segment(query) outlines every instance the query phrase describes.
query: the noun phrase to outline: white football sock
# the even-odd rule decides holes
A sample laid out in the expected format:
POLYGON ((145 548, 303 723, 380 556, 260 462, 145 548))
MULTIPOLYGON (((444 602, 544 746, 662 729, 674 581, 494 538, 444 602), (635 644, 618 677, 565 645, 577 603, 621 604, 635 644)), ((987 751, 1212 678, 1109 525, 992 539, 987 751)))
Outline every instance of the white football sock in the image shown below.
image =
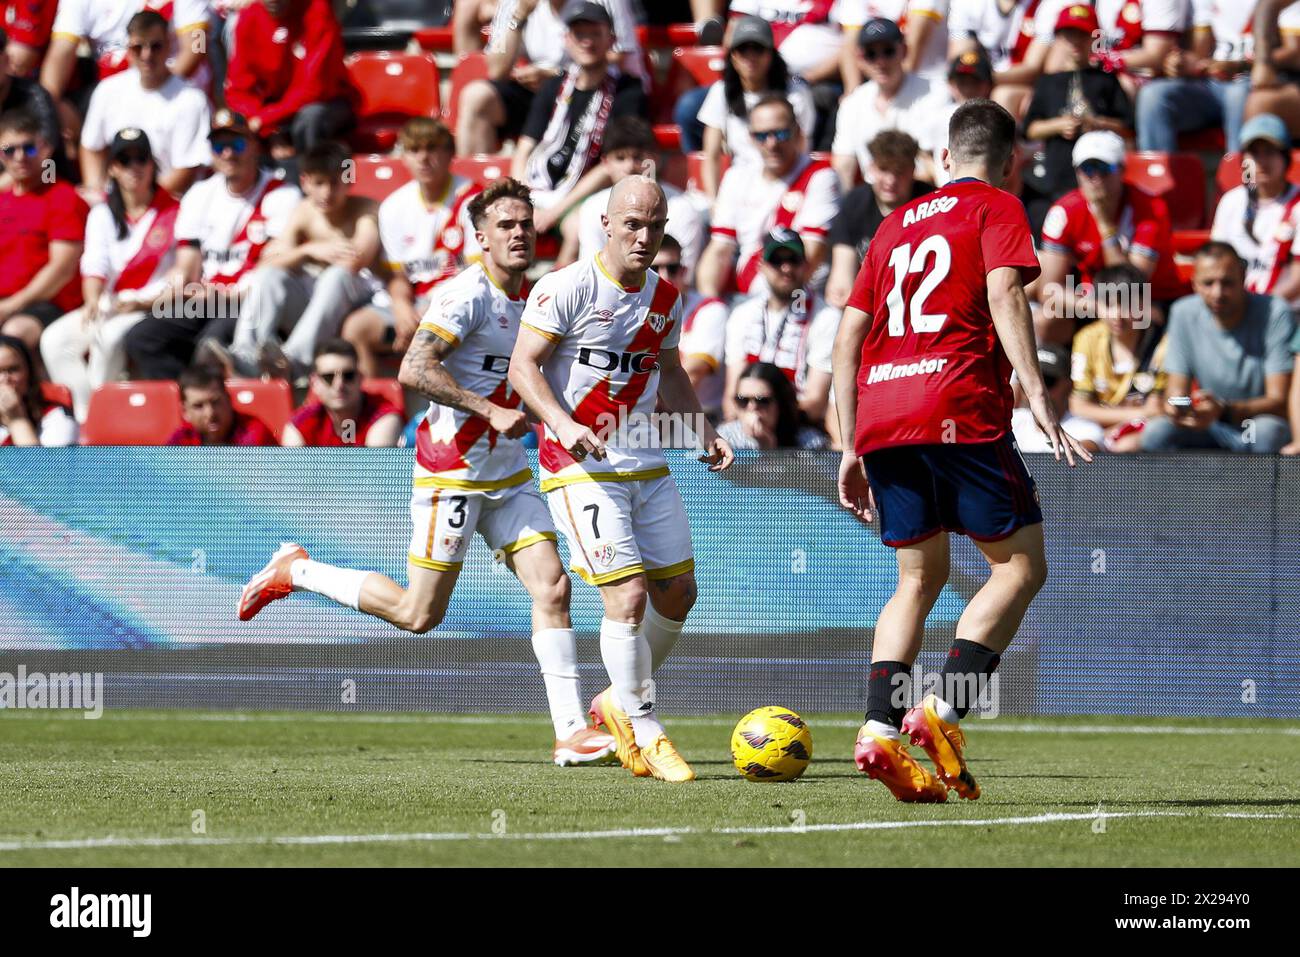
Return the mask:
POLYGON ((639 748, 647 748, 661 735, 666 734, 665 730, 655 713, 652 711, 644 715, 629 717, 634 731, 635 742, 639 748))
POLYGON ((643 626, 643 632, 651 652, 652 672, 657 672, 662 663, 671 651, 681 634, 685 622, 673 620, 660 615, 651 604, 647 603, 643 626))
POLYGON ((373 572, 340 568, 309 559, 298 559, 291 562, 290 569, 293 586, 296 590, 304 590, 322 595, 350 608, 358 609, 363 581, 373 572))
POLYGON ((955 708, 944 699, 936 694, 935 697, 935 712, 940 719, 948 723, 955 724, 960 720, 955 708))
MULTIPOLYGON (((642 633, 641 625, 618 622, 603 617, 600 632, 601 655, 610 678, 616 702, 630 718, 636 731, 639 717, 653 715, 654 701, 650 649, 642 633)), ((641 733, 637 732, 637 745, 641 746, 641 733)), ((642 722, 648 733, 649 727, 642 722)))
POLYGON ((551 628, 538 631, 532 635, 532 646, 540 667, 557 740, 563 741, 587 725, 581 698, 580 683, 577 667, 577 651, 573 628, 551 628))
POLYGON ((875 720, 869 720, 866 724, 869 731, 879 736, 888 738, 895 741, 901 740, 900 730, 889 724, 875 720))

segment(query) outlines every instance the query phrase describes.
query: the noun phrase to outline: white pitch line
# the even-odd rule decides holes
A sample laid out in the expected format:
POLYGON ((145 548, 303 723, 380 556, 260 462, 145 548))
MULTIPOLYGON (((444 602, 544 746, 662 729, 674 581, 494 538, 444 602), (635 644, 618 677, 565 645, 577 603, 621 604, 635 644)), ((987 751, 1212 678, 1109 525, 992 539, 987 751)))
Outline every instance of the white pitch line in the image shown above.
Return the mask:
POLYGON ((702 829, 691 827, 639 828, 594 831, 515 833, 424 832, 389 834, 305 835, 188 838, 176 837, 144 838, 109 837, 65 840, 0 842, 0 851, 175 847, 343 845, 369 843, 409 843, 491 841, 603 840, 682 836, 773 835, 944 827, 1021 826, 1052 823, 1133 818, 1214 818, 1255 820, 1294 819, 1296 815, 1260 812, 1216 812, 1205 814, 1177 811, 1094 812, 1055 812, 1030 816, 978 819, 958 819, 879 821, 794 825, 755 826, 702 829))
MULTIPOLYGON (((183 715, 140 712, 118 713, 106 708, 105 715, 115 720, 136 721, 287 722, 317 723, 487 725, 550 724, 544 715, 530 713, 511 715, 441 714, 397 714, 314 712, 272 714, 229 712, 205 712, 183 715)), ((1292 736, 1300 736, 1300 727, 1268 727, 1246 726, 1202 727, 1159 725, 1060 725, 1037 723, 992 723, 976 718, 964 726, 977 733, 1104 734, 1231 736, 1246 734, 1292 736)), ((704 726, 733 727, 732 719, 700 716, 669 717, 670 724, 704 726)), ((809 722, 813 727, 856 728, 861 724, 855 720, 814 718, 809 722)), ((82 712, 32 711, 32 715, 82 718, 82 712)))

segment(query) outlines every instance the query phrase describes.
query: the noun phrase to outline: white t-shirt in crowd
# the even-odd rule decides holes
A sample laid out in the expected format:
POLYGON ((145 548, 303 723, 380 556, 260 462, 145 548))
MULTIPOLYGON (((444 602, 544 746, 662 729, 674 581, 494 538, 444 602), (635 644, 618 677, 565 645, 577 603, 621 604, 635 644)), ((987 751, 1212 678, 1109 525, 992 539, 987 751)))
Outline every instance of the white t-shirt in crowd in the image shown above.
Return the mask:
MULTIPOLYGON (((77 444, 79 437, 79 427, 74 417, 61 406, 52 406, 45 412, 36 428, 39 445, 43 447, 69 447, 77 444)), ((0 424, 0 445, 4 445, 10 438, 10 432, 7 426, 0 424)))
POLYGON ((478 191, 472 182, 462 177, 452 175, 440 204, 432 207, 425 204, 418 181, 411 181, 394 191, 379 206, 378 217, 381 243, 390 268, 405 275, 419 297, 427 295, 437 285, 459 272, 470 259, 481 254, 466 201, 462 202, 457 224, 449 223, 451 208, 461 196, 478 191), (464 243, 459 257, 453 257, 446 246, 464 243), (445 234, 449 227, 454 231, 450 237, 445 234), (439 248, 439 237, 445 241, 439 248))
POLYGON ((836 55, 844 39, 837 3, 833 5, 826 20, 820 23, 801 22, 815 5, 815 0, 732 0, 729 13, 734 17, 745 14, 756 16, 773 24, 778 49, 792 74, 804 75, 836 55), (798 24, 785 36, 783 26, 798 24))
POLYGON ((926 46, 919 59, 917 73, 936 82, 944 81, 948 61, 949 31, 948 26, 949 0, 838 0, 837 5, 840 20, 850 34, 873 18, 884 18, 901 25, 914 17, 924 17, 934 20, 935 26, 929 36, 926 46))
MULTIPOLYGON (((101 203, 91 208, 87 222, 84 248, 80 263, 80 272, 83 277, 95 277, 105 280, 105 293, 112 292, 125 267, 135 258, 158 221, 158 209, 152 206, 134 223, 128 222, 127 237, 119 238, 116 224, 107 203, 101 203)), ((175 259, 175 243, 169 242, 165 253, 160 256, 151 277, 133 293, 135 298, 143 298, 147 295, 156 295, 163 290, 175 259)))
MULTIPOLYGON (((975 38, 987 52, 994 71, 1002 72, 1011 66, 1011 55, 1022 32, 1033 37, 1036 18, 1027 13, 1035 0, 1019 0, 1008 14, 1003 14, 997 0, 952 0, 948 21, 949 34, 952 39, 975 38)), ((1052 16, 1053 29, 1056 17, 1052 16)))
POLYGON ((771 309, 766 293, 751 296, 735 305, 728 322, 726 340, 726 366, 743 366, 752 360, 771 363, 785 371, 794 373, 794 383, 798 392, 802 393, 809 369, 831 373, 831 355, 842 311, 826 304, 814 293, 805 290, 804 296, 784 309, 771 309))
POLYGON ((1127 20, 1134 17, 1138 18, 1143 33, 1182 33, 1189 28, 1191 15, 1191 0, 1096 0, 1095 6, 1101 31, 1111 47, 1116 47, 1125 35, 1127 20))
POLYGON ((210 283, 213 279, 246 281, 249 274, 248 259, 252 247, 261 246, 281 233, 292 212, 302 197, 297 187, 287 183, 282 184, 265 194, 261 204, 264 221, 249 228, 246 236, 239 238, 255 212, 257 201, 275 177, 263 171, 252 189, 245 195, 231 195, 224 176, 215 175, 192 186, 183 197, 174 232, 178 242, 198 242, 203 258, 203 278, 210 283))
POLYGON ((1193 29, 1208 27, 1212 30, 1215 42, 1213 59, 1217 61, 1241 61, 1253 59, 1254 36, 1251 28, 1257 0, 1191 0, 1193 29))
POLYGON ((1246 186, 1238 186, 1223 195, 1216 210, 1211 233, 1212 240, 1228 242, 1247 263, 1246 287, 1248 291, 1263 294, 1270 293, 1283 274, 1285 266, 1300 254, 1300 203, 1295 202, 1300 186, 1289 184, 1281 196, 1271 201, 1259 201, 1251 232, 1247 231, 1245 221, 1248 199, 1246 186))
MULTIPOLYGON (((540 0, 524 25, 521 54, 532 64, 554 70, 566 67, 570 61, 563 42, 567 29, 560 16, 548 0, 540 0)), ((650 79, 646 71, 643 54, 636 36, 636 20, 629 0, 595 0, 603 5, 610 13, 614 26, 615 48, 623 52, 622 65, 623 72, 638 77, 648 87, 650 79)), ((516 16, 517 0, 500 0, 489 30, 488 51, 492 50, 493 38, 504 36, 509 30, 508 23, 516 16)))
POLYGON ((891 103, 883 112, 878 107, 879 86, 875 81, 867 82, 845 97, 840 105, 832 151, 835 155, 855 155, 865 178, 870 161, 867 145, 881 130, 898 129, 911 135, 923 151, 932 151, 936 145, 933 139, 935 134, 934 117, 949 101, 947 86, 933 84, 918 75, 905 75, 898 91, 891 103))
POLYGON ((200 90, 171 75, 158 90, 145 90, 135 69, 129 69, 99 82, 92 94, 82 131, 81 146, 94 151, 107 149, 118 132, 129 127, 139 127, 146 133, 160 174, 166 174, 176 169, 191 169, 210 165, 212 157, 208 137, 211 121, 207 97, 200 90))
MULTIPOLYGON (((201 25, 211 25, 212 11, 209 0, 171 0, 170 4, 163 0, 60 0, 52 28, 52 35, 77 40, 86 39, 90 44, 91 58, 97 61, 120 63, 125 59, 128 42, 127 25, 136 14, 146 9, 157 10, 169 19, 173 35, 172 58, 178 54, 178 35, 201 25)), ((205 64, 189 80, 195 85, 205 89, 211 78, 211 71, 205 64)))
POLYGON ((725 300, 714 297, 706 297, 696 291, 687 294, 684 310, 684 317, 679 350, 683 362, 688 359, 702 359, 714 369, 713 373, 698 383, 696 390, 703 410, 707 413, 718 413, 722 409, 725 384, 725 362, 727 326, 730 313, 725 300))
MULTIPOLYGON (((1012 414, 1012 429, 1014 441, 1020 452, 1035 453, 1047 453, 1053 450, 1046 436, 1039 428, 1030 409, 1023 407, 1016 407, 1012 414)), ((1065 432, 1080 442, 1093 442, 1100 448, 1104 445, 1105 430, 1101 425, 1091 420, 1067 412, 1061 420, 1061 425, 1065 432)))
MULTIPOLYGON (((748 120, 733 113, 727 103, 724 82, 718 81, 711 85, 697 114, 697 119, 706 127, 722 130, 725 151, 730 154, 733 165, 761 161, 761 154, 749 134, 748 120)), ((797 122, 806 137, 813 136, 816 120, 816 110, 810 88, 802 79, 792 76, 787 89, 787 97, 794 108, 797 122)), ((764 94, 745 92, 744 97, 746 109, 751 109, 764 94)))
MULTIPOLYGON (((668 202, 668 221, 666 233, 678 241, 682 250, 682 262, 692 271, 703 249, 708 233, 707 217, 688 195, 670 184, 661 183, 668 202)), ((607 208, 611 189, 605 189, 584 201, 579 210, 579 258, 586 258, 593 255, 604 246, 606 239, 601 219, 607 208)))

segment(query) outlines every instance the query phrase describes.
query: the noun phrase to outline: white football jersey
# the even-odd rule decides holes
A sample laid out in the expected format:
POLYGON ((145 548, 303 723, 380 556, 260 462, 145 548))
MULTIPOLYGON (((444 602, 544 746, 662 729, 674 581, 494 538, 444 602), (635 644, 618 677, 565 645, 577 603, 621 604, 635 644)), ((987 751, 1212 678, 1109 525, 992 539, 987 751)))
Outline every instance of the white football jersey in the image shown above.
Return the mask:
POLYGON ((1223 195, 1216 210, 1211 233, 1212 239, 1229 243, 1247 263, 1246 288, 1249 292, 1268 294, 1281 279, 1287 267, 1300 253, 1300 187, 1290 183, 1283 194, 1274 201, 1259 202, 1250 231, 1246 228, 1248 194, 1245 186, 1238 186, 1223 195))
POLYGON ((405 275, 418 297, 427 295, 434 287, 456 275, 472 259, 481 254, 468 211, 469 200, 481 190, 473 181, 452 175, 445 194, 437 205, 430 207, 424 202, 418 182, 411 181, 390 194, 380 205, 378 218, 381 240, 391 270, 405 275))
MULTIPOLYGON (((507 375, 525 299, 512 297, 491 278, 481 264, 475 263, 439 287, 419 327, 457 347, 441 364, 461 388, 485 397, 498 406, 518 408, 521 400, 508 384, 507 375)), ((502 489, 527 482, 532 477, 520 440, 506 438, 491 428, 485 418, 432 402, 417 431, 415 477, 417 484, 432 484, 429 480, 436 475, 438 487, 483 490, 502 489)))
POLYGON ((209 284, 240 285, 246 282, 267 243, 281 233, 295 207, 302 198, 298 188, 263 171, 250 191, 242 195, 231 194, 224 176, 218 174, 194 184, 182 199, 174 231, 178 244, 199 246, 203 259, 203 280, 209 284))
POLYGON ((575 461, 547 427, 539 448, 543 492, 579 481, 622 481, 668 475, 669 471, 652 422, 658 393, 660 350, 678 348, 683 306, 677 289, 650 269, 642 286, 634 289, 621 286, 602 266, 599 253, 543 277, 532 290, 521 323, 555 343, 555 349, 541 368, 547 383, 574 420, 599 434, 616 427, 627 429, 623 443, 608 443, 605 459, 575 461))

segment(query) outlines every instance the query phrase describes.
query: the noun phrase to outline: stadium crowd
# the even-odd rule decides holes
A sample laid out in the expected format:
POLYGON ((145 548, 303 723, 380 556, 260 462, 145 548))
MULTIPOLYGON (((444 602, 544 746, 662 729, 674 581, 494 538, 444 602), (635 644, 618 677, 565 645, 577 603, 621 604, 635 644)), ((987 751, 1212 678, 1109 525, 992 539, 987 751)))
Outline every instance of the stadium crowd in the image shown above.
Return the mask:
MULTIPOLYGON (((1042 273, 1030 288, 1042 370, 1069 431, 1092 448, 1118 453, 1183 448, 1300 453, 1300 342, 1291 309, 1300 299, 1300 168, 1291 151, 1300 123, 1300 4, 1262 0, 752 0, 644 3, 639 0, 457 0, 449 31, 458 63, 447 92, 399 84, 403 61, 373 51, 350 53, 332 0, 0 0, 0 445, 72 445, 96 411, 96 395, 120 380, 172 381, 182 414, 172 444, 397 445, 408 432, 403 397, 386 387, 434 291, 478 255, 467 203, 489 178, 509 174, 532 188, 542 272, 593 254, 604 241, 600 218, 614 184, 651 169, 668 195, 669 226, 655 267, 686 294, 681 356, 703 405, 736 447, 838 447, 829 361, 839 317, 874 231, 893 210, 943 185, 947 120, 960 102, 989 96, 1018 117, 1022 141, 1013 180, 1037 239, 1042 273), (266 423, 235 405, 233 382, 285 382, 304 402, 285 422, 266 423), (647 46, 653 28, 683 21, 692 40, 670 55, 647 46), (394 90, 416 89, 409 104, 391 102, 394 90), (1212 179, 1218 205, 1202 209, 1212 179)), ((1031 419, 1018 409, 1013 425, 1023 450, 1043 447, 1031 419)))

